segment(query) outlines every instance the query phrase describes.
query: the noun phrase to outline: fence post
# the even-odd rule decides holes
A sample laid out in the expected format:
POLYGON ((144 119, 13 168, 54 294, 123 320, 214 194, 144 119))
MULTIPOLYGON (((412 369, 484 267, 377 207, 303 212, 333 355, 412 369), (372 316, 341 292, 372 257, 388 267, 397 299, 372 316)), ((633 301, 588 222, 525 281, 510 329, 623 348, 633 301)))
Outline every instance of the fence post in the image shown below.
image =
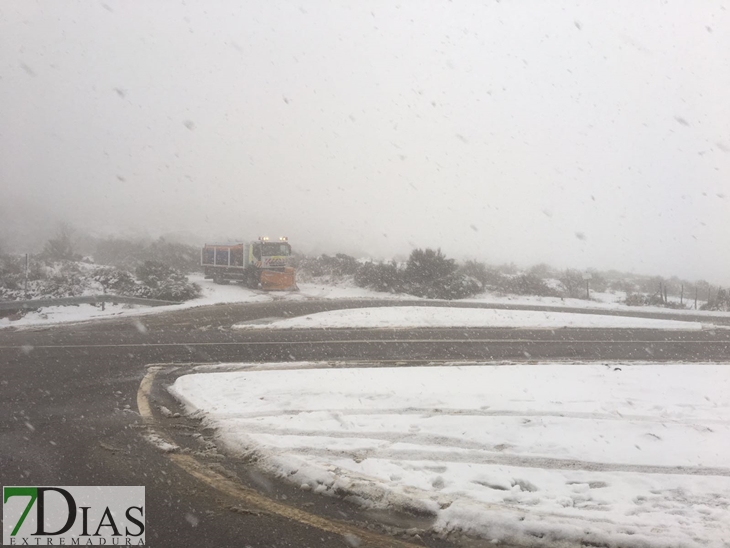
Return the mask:
POLYGON ((585 272, 582 276, 585 281, 586 285, 586 299, 590 301, 590 289, 589 284, 591 277, 592 279, 592 274, 589 272, 585 272))
POLYGON ((28 299, 28 289, 29 267, 29 256, 26 252, 25 257, 25 274, 24 289, 24 293, 25 299, 28 299))

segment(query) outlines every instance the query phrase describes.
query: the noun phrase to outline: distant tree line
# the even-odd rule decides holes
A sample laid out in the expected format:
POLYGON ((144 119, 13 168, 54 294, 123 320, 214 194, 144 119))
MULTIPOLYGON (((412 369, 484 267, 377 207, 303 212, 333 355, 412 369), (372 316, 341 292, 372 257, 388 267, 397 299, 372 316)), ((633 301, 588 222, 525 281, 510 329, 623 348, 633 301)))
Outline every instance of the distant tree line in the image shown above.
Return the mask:
MULTIPOLYGON (((311 279, 325 279, 332 281, 348 278, 357 286, 382 292, 403 293, 429 298, 446 299, 466 298, 487 291, 509 295, 528 295, 563 298, 588 298, 592 292, 622 294, 624 304, 635 306, 659 306, 673 308, 697 307, 708 310, 730 310, 730 295, 726 289, 712 286, 707 282, 631 274, 614 270, 585 272, 574 269, 558 270, 544 263, 523 270, 513 264, 491 265, 473 259, 460 264, 437 249, 414 249, 406 261, 360 261, 346 254, 324 255, 316 257, 294 256, 299 278, 304 281, 311 279)), ((183 300, 195 297, 201 290, 188 282, 186 274, 200 270, 198 247, 159 239, 151 241, 116 238, 79 238, 71 225, 61 224, 39 254, 30 255, 28 277, 30 296, 72 296, 87 291, 90 283, 105 291, 121 294, 145 296, 170 300, 183 300)), ((25 265, 21 257, 4 254, 0 251, 0 299, 18 299, 25 295, 25 265)))
POLYGON ((600 271, 593 269, 586 272, 575 269, 558 270, 541 263, 523 271, 514 264, 492 265, 473 260, 458 264, 444 255, 441 249, 415 249, 405 262, 387 261, 383 262, 361 261, 344 254, 297 258, 298 275, 305 279, 326 278, 332 282, 350 276, 357 286, 382 292, 403 293, 432 298, 451 299, 464 298, 488 291, 510 295, 528 295, 548 297, 587 299, 594 292, 609 292, 623 294, 623 303, 632 306, 660 306, 670 308, 692 308, 697 297, 698 308, 722 310, 728 298, 728 293, 720 288, 713 289, 706 281, 693 282, 676 277, 666 278, 625 273, 614 270, 600 271), (591 274, 587 281, 586 274, 591 274))

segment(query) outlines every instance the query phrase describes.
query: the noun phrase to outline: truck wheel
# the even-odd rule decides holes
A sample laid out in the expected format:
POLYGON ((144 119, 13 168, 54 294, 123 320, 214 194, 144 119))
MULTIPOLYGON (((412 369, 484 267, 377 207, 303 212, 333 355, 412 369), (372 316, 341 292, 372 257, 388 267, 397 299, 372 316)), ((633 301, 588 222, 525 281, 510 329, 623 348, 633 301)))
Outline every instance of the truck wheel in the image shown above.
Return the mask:
POLYGON ((259 276, 257 272, 249 272, 246 277, 245 282, 246 287, 250 289, 258 289, 259 283, 259 276))

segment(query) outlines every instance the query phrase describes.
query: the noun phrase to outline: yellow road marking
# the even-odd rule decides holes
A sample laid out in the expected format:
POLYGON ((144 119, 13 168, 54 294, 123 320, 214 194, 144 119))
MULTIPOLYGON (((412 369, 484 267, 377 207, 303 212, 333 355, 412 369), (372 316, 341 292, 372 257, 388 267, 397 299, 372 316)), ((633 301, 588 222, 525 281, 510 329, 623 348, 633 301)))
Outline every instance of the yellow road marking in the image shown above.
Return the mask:
MULTIPOLYGON (((302 525, 345 537, 351 535, 359 539, 361 546, 405 548, 423 548, 421 546, 382 535, 340 521, 319 516, 273 500, 252 489, 243 486, 214 471, 190 455, 177 453, 166 453, 165 456, 190 475, 219 491, 244 503, 250 507, 294 521, 302 525)), ((147 373, 140 384, 137 394, 137 403, 139 412, 144 422, 149 425, 155 424, 149 401, 150 393, 154 379, 161 367, 149 367, 147 373)), ((149 430, 168 443, 175 444, 161 433, 150 428, 149 430)))

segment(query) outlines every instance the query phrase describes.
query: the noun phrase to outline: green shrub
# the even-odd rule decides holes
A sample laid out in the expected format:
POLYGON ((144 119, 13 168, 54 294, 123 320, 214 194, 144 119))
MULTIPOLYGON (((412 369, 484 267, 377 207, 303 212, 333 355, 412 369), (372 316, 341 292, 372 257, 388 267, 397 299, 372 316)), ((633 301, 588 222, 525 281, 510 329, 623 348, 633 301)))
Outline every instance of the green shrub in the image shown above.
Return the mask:
POLYGON ((356 274, 360 265, 355 258, 344 254, 337 254, 334 256, 323 255, 314 258, 308 257, 299 258, 297 265, 297 270, 306 276, 315 277, 329 276, 336 278, 341 278, 347 276, 351 276, 356 274))
POLYGON ((0 289, 15 290, 22 288, 24 281, 24 268, 22 258, 8 255, 0 256, 0 289))
POLYGON ((167 280, 178 281, 186 281, 186 277, 181 273, 168 265, 155 261, 146 261, 136 269, 136 276, 142 283, 154 289, 167 280))
MULTIPOLYGON (((395 262, 387 263, 366 263, 359 266, 354 277, 356 285, 382 292, 402 292, 425 298, 442 299, 458 299, 472 296, 482 291, 483 285, 477 277, 468 275, 461 271, 457 272, 455 261, 446 258, 439 250, 435 251, 430 249, 423 250, 417 249, 412 252, 405 268, 399 268, 395 262)), ((475 263, 467 268, 478 275, 481 269, 475 263)))
POLYGON ((457 269, 454 259, 447 259, 442 253, 440 249, 435 250, 427 248, 423 250, 419 249, 413 250, 407 262, 404 272, 404 280, 409 284, 431 284, 454 273, 457 269))
POLYGON ((355 284, 360 287, 371 289, 375 291, 395 293, 403 291, 403 273, 395 263, 375 263, 369 262, 360 265, 354 276, 355 284))
POLYGON ((482 285, 475 278, 456 272, 426 284, 412 284, 407 287, 406 291, 411 294, 422 297, 436 299, 444 299, 448 300, 461 299, 473 296, 482 291, 482 285))

